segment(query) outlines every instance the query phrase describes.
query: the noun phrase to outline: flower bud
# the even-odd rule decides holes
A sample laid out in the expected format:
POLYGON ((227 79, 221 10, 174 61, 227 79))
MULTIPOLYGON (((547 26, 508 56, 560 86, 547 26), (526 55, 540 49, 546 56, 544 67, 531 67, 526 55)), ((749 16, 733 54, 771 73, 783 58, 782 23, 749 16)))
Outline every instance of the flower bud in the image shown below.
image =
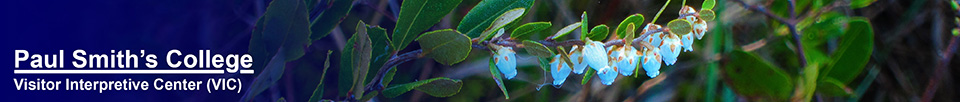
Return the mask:
POLYGON ((571 70, 570 66, 566 64, 566 61, 562 59, 561 55, 557 54, 559 55, 555 55, 553 59, 550 63, 550 70, 552 78, 554 79, 553 84, 554 85, 562 85, 568 76, 570 74, 571 70))
MULTIPOLYGON (((497 52, 496 50, 494 55, 493 55, 495 63, 500 72, 503 73, 506 79, 510 79, 514 78, 517 74, 516 65, 516 60, 517 60, 515 56, 516 54, 511 47, 498 47, 497 52)), ((496 46, 498 45, 493 45, 496 46)))

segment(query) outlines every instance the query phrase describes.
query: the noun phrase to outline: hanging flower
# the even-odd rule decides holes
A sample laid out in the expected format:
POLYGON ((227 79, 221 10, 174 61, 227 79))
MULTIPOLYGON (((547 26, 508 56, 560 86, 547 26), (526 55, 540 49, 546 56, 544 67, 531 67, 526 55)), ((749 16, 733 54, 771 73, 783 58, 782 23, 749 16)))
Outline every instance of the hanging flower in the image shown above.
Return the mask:
POLYGON ((626 46, 628 47, 620 47, 618 51, 620 51, 619 52, 615 58, 617 59, 616 66, 617 71, 620 72, 621 75, 628 76, 632 75, 634 71, 638 64, 640 54, 639 53, 636 49, 631 46, 626 46))
POLYGON ((495 63, 500 72, 503 73, 506 79, 510 79, 514 78, 517 74, 516 65, 516 60, 517 60, 515 56, 516 54, 511 47, 504 47, 496 45, 493 45, 497 51, 495 51, 494 55, 493 55, 495 63))
POLYGON ((646 72, 647 75, 652 78, 658 76, 660 67, 661 67, 661 56, 656 52, 661 50, 660 49, 655 47, 651 47, 653 48, 644 48, 642 51, 643 56, 642 60, 643 68, 646 72))
POLYGON ((581 50, 578 50, 579 46, 577 45, 573 45, 569 54, 570 59, 574 65, 573 68, 573 73, 578 74, 583 74, 584 70, 585 69, 587 65, 583 62, 584 57, 581 55, 583 55, 581 50))
POLYGON ((708 26, 705 20, 700 19, 702 20, 700 20, 693 22, 693 33, 697 38, 698 39, 702 39, 703 35, 704 36, 708 26))
MULTIPOLYGON (((615 80, 617 76, 618 72, 616 70, 618 69, 614 67, 615 68, 605 67, 607 68, 602 68, 598 70, 597 69, 597 74, 600 79, 601 79, 601 83, 605 85, 611 85, 615 80)), ((612 65, 614 63, 608 63, 612 65)))
POLYGON ((601 69, 609 67, 609 59, 607 55, 606 57, 606 52, 604 48, 604 44, 598 41, 586 41, 586 43, 584 47, 583 52, 584 61, 586 61, 586 64, 590 66, 592 68, 599 71, 601 69))
POLYGON ((662 56, 663 61, 668 65, 673 65, 676 61, 681 49, 680 49, 682 45, 680 40, 679 37, 678 38, 676 34, 664 34, 666 35, 663 39, 663 41, 660 47, 660 53, 662 56))
POLYGON ((569 74, 570 74, 571 70, 570 66, 566 64, 566 61, 561 58, 561 55, 557 54, 559 55, 555 55, 553 59, 550 63, 550 69, 552 78, 554 79, 553 84, 554 86, 562 85, 566 79, 569 74))
POLYGON ((692 38, 696 35, 692 34, 686 34, 688 35, 683 35, 681 38, 681 42, 683 49, 684 52, 688 52, 693 51, 693 47, 692 47, 694 39, 692 38))
MULTIPOLYGON (((650 44, 656 46, 660 46, 663 34, 663 32, 662 31, 658 31, 656 32, 650 32, 653 33, 649 35, 644 41, 650 44)), ((655 24, 651 23, 648 23, 645 27, 643 31, 641 32, 646 33, 649 31, 655 31, 660 29, 663 27, 660 25, 655 24)))

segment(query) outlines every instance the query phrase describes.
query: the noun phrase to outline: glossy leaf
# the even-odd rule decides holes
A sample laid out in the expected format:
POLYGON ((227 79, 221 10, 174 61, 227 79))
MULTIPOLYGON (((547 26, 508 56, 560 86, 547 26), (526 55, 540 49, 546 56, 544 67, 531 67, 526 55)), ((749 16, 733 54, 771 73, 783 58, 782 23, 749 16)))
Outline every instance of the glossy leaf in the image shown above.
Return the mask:
POLYGON ((688 34, 691 32, 693 27, 691 22, 688 21, 684 19, 675 19, 671 21, 670 21, 667 26, 668 26, 669 30, 670 33, 675 34, 679 36, 683 35, 688 34))
POLYGON ((479 41, 483 41, 495 36, 501 36, 499 35, 493 35, 496 34, 495 32, 499 31, 508 24, 512 23, 523 15, 526 9, 522 8, 515 8, 501 14, 500 15, 490 26, 490 27, 486 28, 480 36, 480 37, 484 37, 479 41))
POLYGON ((493 58, 490 58, 489 65, 488 63, 489 69, 493 79, 497 85, 500 89, 504 96, 508 99, 510 98, 508 92, 505 87, 502 80, 503 80, 502 75, 498 68, 496 66, 493 58))
MULTIPOLYGON (((330 33, 346 16, 350 12, 353 7, 354 0, 328 0, 323 4, 329 7, 322 10, 315 19, 314 17, 310 25, 311 34, 310 38, 314 40, 318 40, 330 34, 330 33)), ((312 12, 317 0, 306 0, 308 5, 307 6, 312 12)))
POLYGON ((396 66, 395 65, 392 69, 387 72, 382 80, 383 87, 384 86, 386 87, 390 85, 388 84, 393 80, 397 70, 396 66))
POLYGON ((586 35, 589 34, 589 30, 588 28, 589 26, 588 19, 589 21, 588 16, 586 11, 584 11, 581 16, 581 26, 580 24, 581 34, 580 32, 581 36, 580 39, 583 40, 584 40, 590 36, 586 35))
MULTIPOLYGON (((371 61, 369 69, 367 73, 376 73, 392 56, 391 54, 393 49, 391 49, 389 36, 387 34, 385 29, 377 26, 367 26, 366 29, 367 34, 369 34, 372 45, 372 52, 370 61, 371 61)), ((364 82, 368 82, 372 80, 375 74, 368 74, 364 82)))
POLYGON ((593 68, 587 68, 585 74, 582 75, 584 75, 581 81, 581 85, 584 85, 589 82, 590 79, 592 79, 592 77, 596 75, 596 70, 593 70, 593 68))
POLYGON ((531 22, 533 23, 528 23, 524 24, 513 30, 510 37, 513 38, 522 38, 522 36, 525 36, 529 34, 533 34, 540 31, 550 28, 552 25, 552 23, 550 22, 531 22))
POLYGON ((324 90, 324 82, 327 70, 329 68, 330 62, 330 55, 334 52, 332 51, 328 51, 327 55, 324 61, 324 64, 320 78, 320 82, 319 83, 313 92, 308 102, 317 102, 321 100, 323 96, 324 90))
POLYGON ((848 27, 845 33, 841 38, 841 42, 837 52, 831 57, 834 59, 828 77, 834 78, 847 85, 857 77, 869 61, 874 48, 874 33, 871 25, 866 19, 858 18, 860 19, 855 19, 849 22, 848 27))
POLYGON ((554 56, 554 52, 552 51, 547 47, 540 43, 534 41, 528 40, 524 40, 522 43, 524 47, 524 48, 529 54, 540 57, 544 58, 548 58, 549 57, 554 56))
POLYGON ((403 84, 397 85, 383 90, 383 95, 390 98, 395 97, 412 90, 415 89, 419 91, 423 92, 435 97, 446 97, 451 96, 459 92, 462 86, 462 82, 459 80, 446 78, 444 77, 438 77, 440 78, 435 78, 403 84))
POLYGON ((445 65, 451 65, 459 62, 464 60, 467 56, 471 50, 471 43, 470 39, 465 35, 451 29, 444 29, 440 30, 428 32, 422 35, 417 40, 422 48, 424 56, 432 58, 438 62, 445 65))
MULTIPOLYGON (((618 37, 619 38, 623 38, 625 37, 625 33, 627 29, 627 25, 630 24, 639 25, 643 24, 644 19, 645 19, 643 15, 639 14, 634 14, 632 15, 631 15, 626 18, 619 24, 618 25, 615 31, 615 33, 618 37)), ((640 26, 635 26, 634 30, 635 29, 639 29, 640 26)))
POLYGON ((550 39, 558 39, 569 34, 570 33, 580 27, 581 23, 579 22, 578 22, 568 25, 561 29, 555 34, 550 37, 550 39))
POLYGON ((850 3, 851 8, 856 9, 858 8, 862 8, 868 6, 874 2, 878 1, 876 0, 852 0, 850 3))
POLYGON ((453 9, 457 7, 461 0, 404 0, 402 4, 396 25, 391 39, 392 39, 391 43, 395 50, 396 51, 402 50, 410 43, 422 32, 428 29, 438 22, 453 9))
MULTIPOLYGON (((254 29, 250 40, 248 52, 256 59, 268 59, 273 58, 274 55, 283 55, 286 61, 292 61, 298 59, 304 55, 305 47, 310 45, 310 33, 306 8, 302 0, 277 0, 272 2, 271 2, 263 16, 258 20, 254 29), (283 48, 283 54, 278 54, 279 48, 283 48)), ((261 70, 267 63, 267 61, 255 61, 253 65, 256 70, 261 70)))
MULTIPOLYGON (((341 52, 341 58, 339 59, 340 63, 339 65, 341 66, 338 73, 338 92, 340 96, 347 96, 347 93, 352 90, 350 90, 353 85, 354 81, 354 72, 353 74, 354 69, 353 62, 353 58, 352 56, 355 50, 354 49, 354 43, 345 43, 345 45, 341 52)), ((346 42, 354 42, 356 41, 354 37, 349 38, 346 42)))
POLYGON ((498 19, 499 15, 509 10, 516 8, 522 8, 529 9, 535 1, 533 0, 482 0, 468 12, 462 19, 457 27, 457 31, 463 32, 471 38, 475 38, 480 36, 482 32, 489 28, 494 21, 498 19))
POLYGON ((265 90, 276 84, 276 83, 283 75, 285 67, 285 63, 283 53, 281 47, 281 51, 271 58, 266 66, 253 81, 249 91, 246 92, 242 98, 243 101, 249 101, 265 90))
POLYGON ((609 28, 607 25, 603 24, 593 27, 590 31, 592 31, 587 35, 588 37, 589 38, 594 41, 601 41, 607 38, 607 37, 609 33, 609 28))
POLYGON ((702 10, 712 10, 716 4, 716 1, 714 0, 704 0, 701 7, 702 10))
POLYGON ((728 82, 734 90, 742 95, 751 96, 771 97, 775 98, 786 99, 791 93, 794 88, 792 78, 785 73, 782 69, 774 67, 772 64, 751 53, 738 50, 730 53, 728 59, 725 59, 723 68, 728 82))

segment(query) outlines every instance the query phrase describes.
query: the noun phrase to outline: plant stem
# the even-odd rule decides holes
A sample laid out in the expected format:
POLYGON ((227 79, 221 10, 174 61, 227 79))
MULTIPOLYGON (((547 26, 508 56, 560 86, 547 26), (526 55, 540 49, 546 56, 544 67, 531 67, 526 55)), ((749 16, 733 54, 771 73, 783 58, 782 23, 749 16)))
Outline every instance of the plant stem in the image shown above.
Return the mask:
POLYGON ((800 65, 800 67, 805 67, 807 63, 804 48, 802 42, 801 44, 799 33, 796 27, 797 23, 797 17, 794 16, 796 15, 795 8, 795 4, 794 0, 789 0, 790 4, 789 10, 790 14, 790 17, 785 18, 777 15, 767 10, 763 7, 758 5, 750 5, 741 0, 733 0, 733 1, 738 3, 745 8, 752 11, 764 14, 766 16, 775 19, 781 23, 787 25, 792 36, 797 49, 797 54, 799 59, 800 65))

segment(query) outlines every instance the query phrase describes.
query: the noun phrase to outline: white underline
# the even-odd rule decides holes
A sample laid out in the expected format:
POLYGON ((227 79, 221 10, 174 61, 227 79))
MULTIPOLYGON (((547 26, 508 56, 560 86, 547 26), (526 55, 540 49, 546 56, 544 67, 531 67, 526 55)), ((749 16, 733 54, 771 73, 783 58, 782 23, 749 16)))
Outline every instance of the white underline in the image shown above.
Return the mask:
MULTIPOLYGON (((227 70, 219 69, 212 69, 208 70, 14 70, 14 74, 225 74, 227 70)), ((240 74, 254 74, 254 70, 239 70, 240 74)))

